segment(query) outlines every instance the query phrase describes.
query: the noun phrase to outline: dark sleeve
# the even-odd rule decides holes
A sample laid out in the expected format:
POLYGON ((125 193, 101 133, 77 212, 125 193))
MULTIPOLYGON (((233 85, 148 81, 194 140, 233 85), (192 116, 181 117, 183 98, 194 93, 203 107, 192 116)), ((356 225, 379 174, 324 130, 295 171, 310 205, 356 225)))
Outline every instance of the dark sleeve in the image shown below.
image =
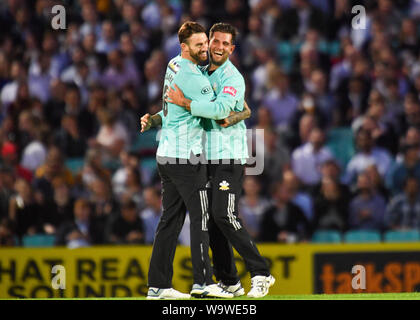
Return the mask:
POLYGON ((275 207, 272 207, 268 209, 263 213, 263 217, 260 226, 258 241, 263 242, 277 242, 277 237, 278 229, 275 224, 273 220, 273 215, 275 211, 275 207))
POLYGON ((290 204, 292 209, 291 211, 295 221, 295 225, 296 231, 300 241, 303 240, 307 239, 311 236, 312 230, 311 224, 309 222, 302 210, 297 206, 291 203, 290 204))
POLYGON ((66 237, 70 232, 73 228, 73 223, 72 223, 68 221, 61 224, 61 225, 58 229, 56 235, 55 245, 60 246, 64 246, 67 244, 66 237))

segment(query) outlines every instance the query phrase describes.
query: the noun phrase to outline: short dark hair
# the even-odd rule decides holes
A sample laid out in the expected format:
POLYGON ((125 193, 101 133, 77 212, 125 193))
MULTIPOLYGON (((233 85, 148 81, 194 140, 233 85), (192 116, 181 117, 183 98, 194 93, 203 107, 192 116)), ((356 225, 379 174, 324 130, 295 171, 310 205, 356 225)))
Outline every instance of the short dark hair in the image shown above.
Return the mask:
POLYGON ((205 30, 203 26, 202 26, 198 23, 190 21, 186 21, 188 22, 183 23, 180 28, 178 32, 178 35, 179 43, 186 43, 187 41, 191 36, 192 35, 196 33, 205 33, 205 30))
POLYGON ((235 43, 238 32, 236 28, 230 24, 219 22, 221 23, 217 23, 212 26, 209 33, 210 38, 212 37, 214 32, 218 32, 227 33, 231 34, 232 37, 231 42, 233 44, 235 43))
POLYGON ((136 209, 137 207, 136 203, 132 199, 128 199, 124 201, 123 201, 121 205, 121 209, 124 210, 136 209))

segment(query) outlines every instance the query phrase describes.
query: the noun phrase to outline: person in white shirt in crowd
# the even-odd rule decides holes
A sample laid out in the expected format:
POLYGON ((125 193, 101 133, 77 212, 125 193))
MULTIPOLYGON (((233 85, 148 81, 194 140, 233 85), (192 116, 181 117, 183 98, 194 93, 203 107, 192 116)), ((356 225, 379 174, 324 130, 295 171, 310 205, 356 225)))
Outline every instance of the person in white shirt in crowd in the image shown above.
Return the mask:
POLYGON ((98 53, 102 53, 107 54, 114 50, 119 49, 120 44, 116 36, 116 32, 114 26, 112 22, 108 20, 107 20, 102 23, 101 34, 96 43, 96 50, 98 53))
POLYGON ((305 186, 312 187, 319 183, 321 178, 321 167, 324 162, 333 159, 333 155, 327 146, 324 145, 325 141, 325 135, 321 128, 316 127, 311 130, 309 137, 309 141, 297 148, 292 154, 292 158, 291 163, 293 171, 305 186))
POLYGON ((356 177, 372 164, 376 165, 377 168, 382 178, 383 178, 390 168, 393 161, 391 156, 388 151, 382 148, 375 146, 371 132, 362 128, 356 134, 356 142, 357 152, 351 159, 347 166, 344 179, 344 183, 351 185, 355 184, 356 177))
POLYGON ((106 153, 106 157, 111 158, 117 158, 122 150, 129 145, 129 137, 126 129, 121 123, 117 121, 115 114, 109 110, 105 109, 99 109, 98 112, 98 117, 101 123, 101 126, 97 135, 95 144, 101 147, 106 153))
POLYGON ((273 122, 277 129, 286 129, 291 120, 292 117, 297 110, 299 102, 297 98, 289 89, 289 78, 281 69, 276 68, 269 71, 268 77, 269 77, 268 81, 270 85, 270 88, 265 96, 262 103, 271 113, 273 122))

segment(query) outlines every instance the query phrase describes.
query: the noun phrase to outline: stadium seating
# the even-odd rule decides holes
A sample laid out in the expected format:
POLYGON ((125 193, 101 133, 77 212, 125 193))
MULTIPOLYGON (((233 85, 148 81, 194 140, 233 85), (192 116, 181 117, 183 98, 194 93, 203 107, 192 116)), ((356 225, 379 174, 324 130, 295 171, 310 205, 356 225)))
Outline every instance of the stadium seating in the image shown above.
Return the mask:
POLYGON ((315 243, 340 243, 342 240, 342 236, 340 232, 335 230, 321 230, 315 232, 312 237, 312 242, 315 243))
POLYGON ((406 231, 389 231, 384 234, 384 241, 387 242, 413 242, 420 241, 420 232, 417 230, 408 230, 406 231))
POLYGON ((140 134, 138 134, 136 140, 131 143, 130 147, 130 151, 133 152, 141 152, 149 149, 153 149, 157 148, 158 144, 158 142, 156 139, 158 130, 154 129, 150 129, 150 130, 144 132, 140 134))
POLYGON ((354 140, 352 129, 348 128, 334 128, 328 132, 326 145, 329 147, 335 157, 343 168, 345 168, 347 164, 355 153, 354 140))
POLYGON ((351 230, 353 231, 349 231, 344 234, 344 242, 349 243, 370 243, 381 242, 381 235, 379 231, 369 230, 351 230))
POLYGON ((54 246, 55 241, 55 237, 56 236, 52 235, 34 234, 36 235, 27 235, 22 238, 22 243, 24 247, 50 247, 54 246))

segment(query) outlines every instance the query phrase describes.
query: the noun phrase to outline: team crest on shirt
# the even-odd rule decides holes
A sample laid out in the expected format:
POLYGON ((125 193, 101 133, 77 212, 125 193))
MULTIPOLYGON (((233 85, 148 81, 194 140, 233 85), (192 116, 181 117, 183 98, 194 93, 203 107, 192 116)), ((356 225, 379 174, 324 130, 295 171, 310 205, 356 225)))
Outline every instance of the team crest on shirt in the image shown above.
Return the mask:
POLYGON ((220 188, 219 186, 219 190, 225 191, 231 189, 229 188, 229 184, 228 182, 224 180, 225 181, 223 181, 220 183, 219 184, 220 188))
POLYGON ((170 61, 172 62, 169 62, 168 66, 175 74, 179 71, 180 67, 175 61, 170 61))

